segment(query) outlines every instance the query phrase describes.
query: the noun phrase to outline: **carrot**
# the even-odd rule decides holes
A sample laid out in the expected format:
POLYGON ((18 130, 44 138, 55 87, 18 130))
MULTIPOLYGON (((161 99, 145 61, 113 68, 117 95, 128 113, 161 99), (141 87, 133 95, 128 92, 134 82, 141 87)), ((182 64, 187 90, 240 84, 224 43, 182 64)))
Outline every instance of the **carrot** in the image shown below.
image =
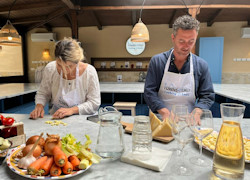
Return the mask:
POLYGON ((39 169, 41 166, 41 165, 45 163, 47 159, 47 156, 44 156, 40 158, 35 161, 28 166, 27 171, 29 175, 33 175, 37 174, 39 169))
POLYGON ((42 176, 44 176, 48 175, 52 166, 54 162, 54 160, 53 156, 52 156, 48 157, 48 158, 45 163, 43 163, 39 169, 39 173, 38 174, 42 176))
POLYGON ((57 176, 61 175, 62 171, 60 166, 59 168, 54 162, 50 170, 50 175, 53 176, 57 176))
POLYGON ((67 162, 62 168, 63 173, 66 174, 71 174, 73 170, 73 166, 68 160, 67 162))
POLYGON ((75 155, 70 155, 72 156, 69 156, 68 160, 69 160, 73 167, 73 170, 77 170, 75 171, 79 170, 79 166, 80 162, 79 158, 75 155))
POLYGON ((56 165, 60 167, 62 167, 67 163, 68 159, 66 155, 61 149, 59 146, 55 146, 53 149, 54 160, 56 165))

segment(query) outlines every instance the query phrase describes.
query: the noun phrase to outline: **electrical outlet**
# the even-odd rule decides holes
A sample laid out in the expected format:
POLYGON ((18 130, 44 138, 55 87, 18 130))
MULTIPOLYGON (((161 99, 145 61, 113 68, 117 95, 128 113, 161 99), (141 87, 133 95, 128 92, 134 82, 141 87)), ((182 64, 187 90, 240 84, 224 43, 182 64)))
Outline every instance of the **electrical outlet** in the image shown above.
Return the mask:
POLYGON ((117 82, 122 82, 122 75, 117 75, 117 82))

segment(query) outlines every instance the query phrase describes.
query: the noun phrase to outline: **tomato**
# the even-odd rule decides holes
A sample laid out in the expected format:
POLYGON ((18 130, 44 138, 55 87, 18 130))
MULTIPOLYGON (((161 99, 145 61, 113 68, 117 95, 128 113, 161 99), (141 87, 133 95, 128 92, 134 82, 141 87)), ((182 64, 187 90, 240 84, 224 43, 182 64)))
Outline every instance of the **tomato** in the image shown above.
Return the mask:
POLYGON ((15 122, 14 118, 10 117, 6 117, 3 121, 2 119, 2 124, 6 126, 10 126, 15 122))
POLYGON ((6 118, 4 116, 0 114, 0 120, 2 121, 6 118))

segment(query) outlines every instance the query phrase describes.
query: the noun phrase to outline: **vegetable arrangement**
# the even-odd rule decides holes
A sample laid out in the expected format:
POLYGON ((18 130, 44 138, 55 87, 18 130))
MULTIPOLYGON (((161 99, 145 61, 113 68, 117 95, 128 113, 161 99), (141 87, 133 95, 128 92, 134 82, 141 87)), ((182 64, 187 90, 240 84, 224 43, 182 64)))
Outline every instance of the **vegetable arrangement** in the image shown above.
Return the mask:
POLYGON ((11 126, 15 121, 16 120, 12 117, 4 117, 4 116, 0 114, 0 125, 9 126, 11 126))
POLYGON ((64 173, 65 175, 73 173, 73 171, 78 171, 86 168, 92 163, 99 163, 102 158, 95 154, 90 151, 89 146, 91 143, 90 136, 86 135, 87 140, 83 145, 81 142, 77 142, 75 138, 72 134, 68 134, 60 140, 60 135, 51 135, 47 134, 46 140, 36 135, 31 137, 26 141, 26 145, 22 151, 23 156, 18 163, 18 167, 23 169, 27 169, 27 174, 31 175, 40 176, 59 176, 64 173), (33 161, 29 161, 28 160, 29 164, 25 166, 19 166, 21 160, 26 158, 25 153, 35 158, 33 161), (35 150, 33 152, 27 153, 33 149, 35 150), (32 147, 35 143, 36 147, 32 147))

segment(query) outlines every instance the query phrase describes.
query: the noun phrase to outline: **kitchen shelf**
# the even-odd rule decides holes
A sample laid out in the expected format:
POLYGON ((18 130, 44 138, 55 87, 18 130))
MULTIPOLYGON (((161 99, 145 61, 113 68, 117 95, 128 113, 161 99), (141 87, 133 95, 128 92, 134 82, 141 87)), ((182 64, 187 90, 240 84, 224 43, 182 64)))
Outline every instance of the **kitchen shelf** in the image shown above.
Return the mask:
POLYGON ((147 61, 149 62, 151 58, 152 57, 143 57, 141 58, 91 58, 91 64, 93 65, 95 61, 147 61))
POLYGON ((97 71, 147 71, 147 68, 96 68, 97 71))
POLYGON ((145 63, 147 67, 149 62, 151 58, 151 57, 129 58, 122 58, 116 57, 118 58, 91 58, 91 64, 95 67, 97 71, 107 71, 105 72, 112 71, 147 71, 147 68, 145 68, 145 63), (144 67, 142 68, 136 68, 134 65, 134 68, 128 67, 130 68, 126 68, 125 69, 124 64, 122 68, 118 67, 114 68, 111 68, 108 66, 105 68, 98 67, 95 62, 118 62, 134 62, 136 65, 136 62, 144 62, 144 67))

